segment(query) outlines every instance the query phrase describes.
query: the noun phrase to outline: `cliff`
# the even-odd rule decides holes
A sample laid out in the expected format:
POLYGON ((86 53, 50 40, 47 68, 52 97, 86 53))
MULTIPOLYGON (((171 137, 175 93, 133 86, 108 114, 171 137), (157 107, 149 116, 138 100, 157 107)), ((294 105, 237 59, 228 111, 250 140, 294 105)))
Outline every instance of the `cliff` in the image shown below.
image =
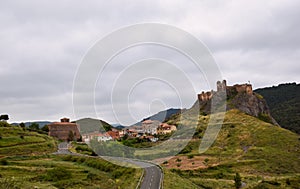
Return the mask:
POLYGON ((200 113, 205 115, 206 114, 210 114, 211 110, 211 104, 213 99, 216 106, 222 106, 221 102, 222 94, 226 97, 226 110, 237 109, 247 114, 258 118, 262 120, 273 124, 278 126, 278 124, 275 120, 271 115, 269 108, 266 102, 262 96, 252 91, 252 84, 237 84, 229 87, 224 79, 222 82, 218 81, 217 84, 217 91, 202 92, 201 94, 198 94, 198 101, 194 104, 192 108, 200 108, 200 113))

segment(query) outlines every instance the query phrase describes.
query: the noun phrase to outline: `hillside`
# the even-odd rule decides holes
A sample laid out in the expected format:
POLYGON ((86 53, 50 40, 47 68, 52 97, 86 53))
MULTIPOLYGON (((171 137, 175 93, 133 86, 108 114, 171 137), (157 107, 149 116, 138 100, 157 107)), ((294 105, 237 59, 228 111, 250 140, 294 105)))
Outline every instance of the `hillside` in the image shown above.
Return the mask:
POLYGON ((255 90, 255 91, 263 96, 267 102, 270 108, 271 114, 282 127, 290 130, 299 134, 300 134, 300 84, 293 83, 289 83, 287 84, 281 84, 278 86, 276 86, 265 88, 255 90))
MULTIPOLYGON (((176 156, 169 160, 165 160, 162 165, 166 170, 166 182, 165 188, 184 188, 188 185, 192 185, 192 188, 235 188, 234 183, 235 174, 241 175, 243 188, 293 188, 297 189, 300 188, 300 140, 299 135, 276 125, 276 121, 271 116, 270 111, 264 97, 257 93, 252 91, 252 86, 249 84, 227 86, 225 81, 217 83, 217 91, 205 92, 198 95, 198 100, 191 109, 187 110, 181 115, 172 116, 166 123, 177 125, 179 129, 193 125, 197 125, 193 138, 185 148, 176 156), (211 104, 214 99, 217 107, 221 107, 226 103, 226 108, 225 119, 221 123, 222 127, 211 147, 206 151, 200 154, 199 151, 199 146, 203 139, 206 129, 213 130, 219 123, 208 126, 209 121, 211 117, 211 104), (172 178, 181 177, 181 183, 178 183, 172 178), (180 120, 180 116, 188 116, 188 119, 180 120)), ((218 120, 222 120, 222 113, 215 113, 213 116, 218 120)), ((214 135, 207 135, 211 138, 214 135)))
POLYGON ((146 118, 145 118, 139 122, 138 122, 133 125, 141 125, 142 122, 146 120, 157 120, 161 122, 163 122, 168 119, 173 115, 179 113, 180 113, 181 109, 172 108, 162 111, 159 112, 153 115, 146 118))
POLYGON ((207 115, 211 113, 211 108, 224 107, 226 104, 226 110, 237 109, 249 115, 251 115, 260 119, 266 121, 275 125, 279 125, 276 121, 272 116, 266 101, 262 96, 252 91, 252 84, 236 84, 232 86, 228 86, 226 80, 221 81, 223 82, 217 81, 217 91, 201 92, 203 93, 198 94, 198 99, 192 107, 191 109, 199 110, 202 115, 207 115), (211 105, 214 104, 214 107, 211 105))
POLYGON ((90 118, 84 118, 79 120, 78 121, 77 119, 76 124, 79 125, 80 131, 81 134, 94 132, 97 131, 102 132, 109 131, 111 130, 113 126, 112 126, 106 122, 102 120, 90 118))
POLYGON ((23 129, 17 126, 10 125, 4 122, 0 122, 0 188, 6 188, 17 189, 22 188, 26 189, 37 188, 62 188, 66 189, 81 188, 87 188, 92 189, 101 188, 105 189, 130 188, 135 188, 141 175, 142 170, 131 168, 118 166, 99 158, 82 156, 58 155, 53 154, 57 149, 57 141, 47 135, 41 134, 23 129))
POLYGON ((40 133, 30 131, 25 129, 25 130, 17 126, 13 126, 8 124, 4 122, 0 122, 0 137, 1 135, 0 144, 0 157, 27 155, 40 155, 50 153, 56 151, 56 142, 52 138, 47 135, 43 134, 38 134, 40 133))
MULTIPOLYGON (((184 150, 178 155, 172 159, 162 164, 169 174, 175 174, 183 178, 183 184, 176 184, 180 186, 170 185, 165 185, 165 188, 180 188, 185 182, 190 185, 192 183, 195 188, 234 188, 234 177, 235 173, 239 173, 246 188, 300 188, 300 166, 299 162, 300 154, 300 141, 298 135, 287 130, 273 125, 246 114, 238 110, 229 110, 226 114, 222 128, 214 144, 203 154, 199 154, 198 149, 210 116, 199 115, 199 120, 190 120, 198 124, 197 132, 195 133, 194 138, 184 150)), ((179 119, 174 119, 167 122, 178 125, 181 124, 179 119)), ((172 177, 166 176, 168 178, 167 183, 172 183, 172 177)))

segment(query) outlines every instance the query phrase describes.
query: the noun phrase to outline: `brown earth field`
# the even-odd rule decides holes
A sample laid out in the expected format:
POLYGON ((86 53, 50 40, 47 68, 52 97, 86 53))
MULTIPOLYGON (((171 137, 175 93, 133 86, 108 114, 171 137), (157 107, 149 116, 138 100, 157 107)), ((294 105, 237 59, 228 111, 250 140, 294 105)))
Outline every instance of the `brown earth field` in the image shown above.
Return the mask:
MULTIPOLYGON (((162 167, 170 169, 193 170, 198 169, 204 169, 208 167, 207 162, 208 158, 211 159, 211 157, 205 156, 175 156, 170 159, 166 158, 158 160, 164 163, 160 163, 162 167)), ((212 166, 216 166, 214 165, 209 165, 212 166)))

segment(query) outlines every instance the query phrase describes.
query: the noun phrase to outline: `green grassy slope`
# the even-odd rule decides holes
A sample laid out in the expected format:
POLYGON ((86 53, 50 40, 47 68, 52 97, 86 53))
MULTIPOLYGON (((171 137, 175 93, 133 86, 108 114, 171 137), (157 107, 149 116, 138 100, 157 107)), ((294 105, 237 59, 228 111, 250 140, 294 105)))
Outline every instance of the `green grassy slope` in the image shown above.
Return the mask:
MULTIPOLYGON (((180 167, 169 170, 173 173, 192 182, 200 188, 234 188, 234 176, 236 172, 240 173, 246 186, 245 188, 300 188, 300 144, 299 135, 287 130, 262 121, 254 117, 245 114, 237 110, 229 110, 226 114, 222 128, 215 143, 203 154, 198 154, 198 147, 206 127, 209 116, 199 116, 199 124, 194 138, 182 153, 177 156, 203 156, 207 157, 205 162, 206 168, 191 170, 181 170, 180 167)), ((174 123, 179 124, 178 120, 169 120, 169 123, 174 123)), ((170 188, 167 184, 164 188, 170 188)))
POLYGON ((59 155, 46 155, 42 156, 12 157, 0 160, 0 188, 2 188, 6 185, 12 185, 12 188, 88 188, 101 188, 105 189, 130 188, 135 188, 137 184, 139 177, 141 174, 141 170, 137 169, 121 167, 115 165, 99 158, 73 156, 59 155))
POLYGON ((56 141, 52 138, 45 135, 30 131, 24 130, 16 126, 11 126, 5 123, 1 123, 0 128, 0 188, 75 188, 86 188, 90 189, 97 188, 109 189, 128 188, 135 188, 143 170, 118 166, 99 158, 83 156, 52 155, 57 149, 56 141))
POLYGON ((8 124, 2 122, 1 124, 0 122, 0 133, 1 137, 0 142, 0 157, 12 156, 21 155, 38 155, 50 153, 56 151, 57 147, 55 140, 50 137, 46 135, 37 133, 38 132, 33 132, 25 130, 17 126, 12 126, 8 124))

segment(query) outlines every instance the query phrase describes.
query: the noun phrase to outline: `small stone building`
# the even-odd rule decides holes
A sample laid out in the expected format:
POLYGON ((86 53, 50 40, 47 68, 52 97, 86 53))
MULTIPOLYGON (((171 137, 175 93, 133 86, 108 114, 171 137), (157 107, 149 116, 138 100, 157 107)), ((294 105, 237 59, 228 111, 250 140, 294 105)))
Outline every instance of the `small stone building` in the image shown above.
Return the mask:
POLYGON ((57 139, 66 141, 69 140, 79 140, 80 138, 80 133, 78 128, 76 124, 75 123, 71 123, 69 119, 67 118, 63 118, 62 117, 61 122, 53 122, 52 124, 48 125, 49 131, 49 136, 51 136, 57 138, 57 139))

